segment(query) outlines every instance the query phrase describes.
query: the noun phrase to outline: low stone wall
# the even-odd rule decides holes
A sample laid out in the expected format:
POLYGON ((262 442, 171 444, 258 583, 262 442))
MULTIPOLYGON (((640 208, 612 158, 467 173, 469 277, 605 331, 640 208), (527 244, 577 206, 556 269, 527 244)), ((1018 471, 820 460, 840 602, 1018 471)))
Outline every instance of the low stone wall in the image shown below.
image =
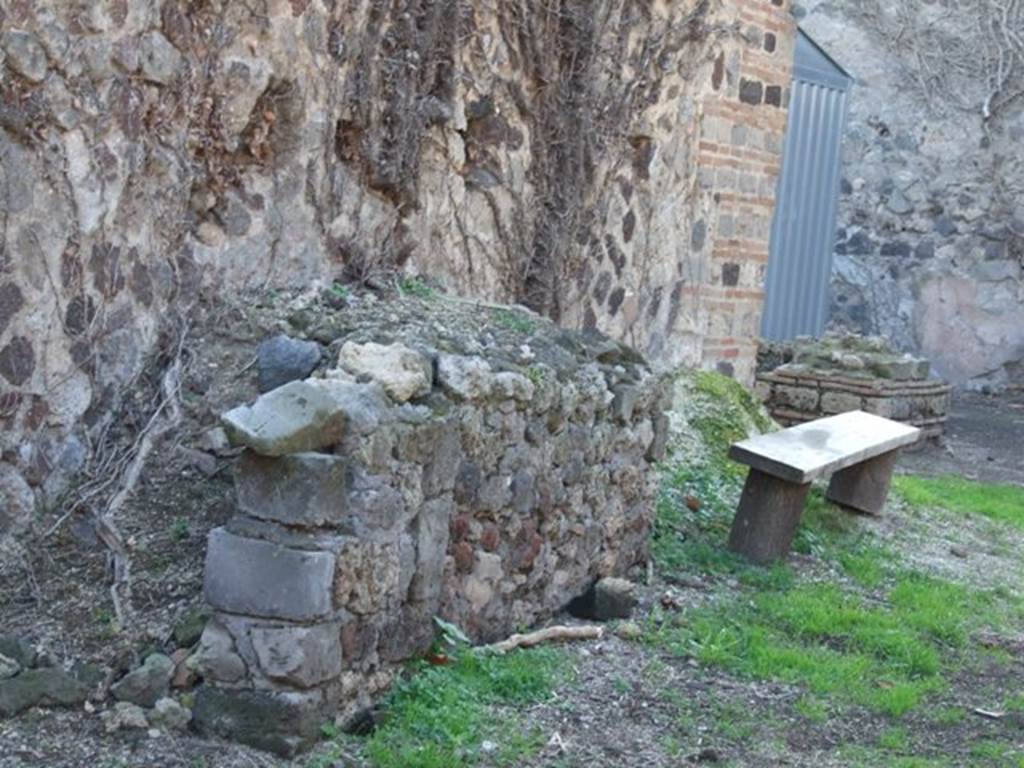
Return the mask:
POLYGON ((396 664, 428 649, 435 635, 434 616, 456 623, 476 641, 492 640, 551 615, 603 576, 620 574, 645 560, 657 486, 650 464, 662 457, 666 437, 665 388, 636 353, 599 335, 561 332, 543 350, 523 345, 502 350, 424 349, 415 344, 344 341, 334 345, 339 367, 318 378, 291 382, 224 416, 229 436, 247 447, 236 468, 239 516, 210 535, 205 574, 206 599, 216 611, 202 638, 199 667, 205 683, 198 692, 195 719, 200 729, 289 754, 318 736, 320 725, 339 712, 355 712, 390 684, 396 664))
POLYGON ((941 381, 929 380, 894 380, 875 378, 858 378, 796 366, 784 366, 772 372, 758 374, 757 390, 774 419, 785 426, 789 426, 840 413, 859 410, 916 426, 922 430, 920 441, 939 437, 943 433, 950 406, 951 386, 941 381))
POLYGON ((895 352, 885 338, 864 336, 848 332, 830 332, 819 338, 803 337, 787 342, 762 342, 759 349, 756 389, 775 421, 788 426, 850 411, 858 410, 910 424, 921 429, 920 442, 942 435, 950 408, 951 387, 944 381, 931 378, 931 363, 926 359, 895 352))

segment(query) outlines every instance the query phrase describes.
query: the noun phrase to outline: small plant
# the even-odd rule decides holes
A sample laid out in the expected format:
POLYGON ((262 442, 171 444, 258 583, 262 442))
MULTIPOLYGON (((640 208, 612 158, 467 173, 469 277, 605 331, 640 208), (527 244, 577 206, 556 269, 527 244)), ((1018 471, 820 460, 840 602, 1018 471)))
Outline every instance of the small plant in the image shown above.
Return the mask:
POLYGON ((910 745, 910 739, 906 729, 899 727, 891 727, 882 732, 879 738, 879 746, 887 750, 898 752, 907 751, 910 745))
POLYGON ((948 726, 956 725, 966 720, 966 710, 962 707, 953 706, 941 709, 934 713, 932 718, 937 725, 948 726))
POLYGON ((530 334, 536 329, 537 325, 536 321, 524 313, 509 309, 499 309, 494 312, 493 319, 496 324, 503 327, 521 334, 530 334))
POLYGON ((109 640, 119 635, 122 629, 113 613, 105 609, 101 609, 96 612, 96 619, 99 626, 98 634, 103 639, 109 640))
POLYGON ((178 517, 171 526, 170 533, 172 540, 180 542, 186 540, 191 534, 190 524, 187 518, 183 517, 178 517))
POLYGON ((812 722, 817 724, 821 724, 827 722, 829 716, 829 712, 827 704, 819 698, 811 696, 805 696, 798 700, 795 706, 797 712, 812 722))
POLYGON ((454 649, 470 646, 472 642, 470 639, 458 626, 443 619, 435 616, 434 621, 440 632, 439 642, 444 646, 454 649))
POLYGON ((350 296, 350 291, 348 287, 335 281, 330 287, 329 291, 334 297, 343 301, 348 300, 350 296))
POLYGON ((400 294, 404 296, 412 296, 424 299, 431 299, 436 297, 437 291, 420 277, 408 277, 400 280, 398 286, 400 294))

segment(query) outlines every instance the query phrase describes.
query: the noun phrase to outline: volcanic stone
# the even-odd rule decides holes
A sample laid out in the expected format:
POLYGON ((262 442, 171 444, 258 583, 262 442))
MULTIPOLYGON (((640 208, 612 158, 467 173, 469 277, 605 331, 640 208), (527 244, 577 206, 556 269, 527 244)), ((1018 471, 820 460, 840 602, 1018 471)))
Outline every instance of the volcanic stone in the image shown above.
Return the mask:
POLYGON ((321 358, 321 347, 315 342, 297 340, 282 334, 265 340, 259 345, 257 353, 258 384, 260 393, 265 393, 296 380, 304 379, 315 369, 321 358))

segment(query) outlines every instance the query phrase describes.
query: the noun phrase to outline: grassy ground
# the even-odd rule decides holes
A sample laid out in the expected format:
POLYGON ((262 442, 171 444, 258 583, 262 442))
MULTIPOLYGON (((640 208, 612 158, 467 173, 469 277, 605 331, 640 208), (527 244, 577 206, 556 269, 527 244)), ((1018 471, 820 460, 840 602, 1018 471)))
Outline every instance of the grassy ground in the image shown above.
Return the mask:
POLYGON ((771 428, 743 390, 717 376, 700 374, 685 383, 689 406, 675 458, 666 464, 652 547, 658 578, 647 590, 640 617, 616 628, 614 637, 603 643, 482 658, 464 647, 448 667, 420 666, 391 696, 386 724, 367 738, 342 737, 309 765, 319 768, 341 764, 417 768, 476 766, 676 766, 689 763, 859 767, 1024 766, 1024 487, 986 485, 953 478, 898 477, 888 515, 880 520, 853 516, 824 501, 820 488, 813 491, 790 560, 765 569, 749 565, 723 549, 744 474, 724 457, 727 446, 750 430, 771 428), (352 763, 334 762, 343 753, 352 763))

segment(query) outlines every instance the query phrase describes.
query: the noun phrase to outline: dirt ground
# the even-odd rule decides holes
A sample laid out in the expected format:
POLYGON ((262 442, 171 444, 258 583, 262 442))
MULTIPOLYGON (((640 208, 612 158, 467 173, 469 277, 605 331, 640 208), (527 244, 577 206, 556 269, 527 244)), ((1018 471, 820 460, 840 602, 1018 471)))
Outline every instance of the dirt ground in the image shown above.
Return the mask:
MULTIPOLYGON (((31 638, 57 660, 87 660, 106 668, 110 677, 133 666, 147 649, 173 650, 167 641, 175 624, 201 606, 201 569, 207 531, 229 518, 233 504, 229 456, 217 457, 212 467, 195 456, 192 447, 220 411, 255 394, 251 364, 256 342, 272 329, 255 318, 209 324, 186 385, 187 425, 174 444, 165 446, 123 518, 123 530, 135 552, 133 600, 137 612, 130 628, 113 625, 107 589, 107 562, 102 548, 73 519, 47 542, 36 542, 13 560, 0 564, 0 632, 31 638)), ((873 742, 887 726, 880 716, 853 710, 814 724, 795 709, 802 692, 794 686, 745 681, 610 632, 605 639, 569 648, 575 675, 551 700, 518 713, 525 726, 542 734, 545 746, 522 768, 619 767, 669 768, 697 763, 742 766, 849 766, 837 753, 838 744, 873 742)), ((96 701, 79 710, 33 710, 0 723, 0 768, 238 768, 318 765, 323 768, 366 765, 354 746, 350 755, 331 764, 313 763, 324 751, 289 762, 226 742, 160 732, 105 733, 98 714, 108 704, 96 701)), ((985 481, 1024 484, 1024 396, 957 396, 947 439, 903 458, 901 470, 924 474, 956 474, 985 481)), ((990 560, 965 561, 949 554, 949 543, 974 535, 984 551, 985 529, 969 533, 941 518, 904 523, 897 520, 863 522, 915 552, 925 567, 963 572, 968 580, 996 573, 1017 574, 1012 589, 1021 590, 1019 564, 1024 555, 1024 541, 1015 541, 990 560)), ((971 718, 961 724, 922 727, 921 753, 934 754, 980 736, 1019 742, 1024 740, 1024 724, 1013 718, 994 720, 971 718)), ((694 579, 681 586, 656 583, 646 587, 638 622, 671 588, 682 605, 700 603, 735 590, 735 584, 694 579)), ((1012 680, 978 678, 956 686, 960 707, 991 707, 994 695, 1014 686, 1012 680)), ((998 674, 1024 679, 1024 644, 1007 649, 1013 661, 998 674)), ((817 567, 796 556, 795 569, 817 567)))
POLYGON ((905 471, 925 475, 949 474, 986 482, 1024 485, 1024 390, 1000 395, 985 395, 973 393, 959 393, 954 396, 952 413, 945 435, 941 440, 902 457, 901 466, 905 471))

